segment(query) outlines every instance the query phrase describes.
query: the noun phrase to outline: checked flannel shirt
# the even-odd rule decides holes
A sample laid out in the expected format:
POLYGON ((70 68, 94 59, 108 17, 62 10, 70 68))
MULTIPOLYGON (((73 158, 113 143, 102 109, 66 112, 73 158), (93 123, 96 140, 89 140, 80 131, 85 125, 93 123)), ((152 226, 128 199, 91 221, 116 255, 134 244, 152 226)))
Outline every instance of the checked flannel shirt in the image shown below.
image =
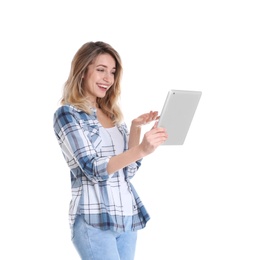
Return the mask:
MULTIPOLYGON (((87 224, 105 230, 109 229, 114 231, 121 232, 125 231, 124 216, 116 209, 108 193, 108 182, 109 176, 106 169, 109 160, 114 154, 112 153, 113 149, 102 149, 100 129, 102 126, 97 119, 96 109, 92 109, 92 114, 90 115, 70 105, 65 105, 58 108, 54 114, 53 125, 55 134, 65 159, 70 170, 72 197, 69 208, 69 219, 70 227, 73 228, 76 216, 81 213, 79 212, 81 195, 85 199, 82 208, 82 213, 87 224)), ((132 194, 133 201, 132 230, 134 231, 145 227, 147 222, 150 218, 130 180, 134 176, 141 164, 141 159, 124 168, 123 170, 129 189, 132 194)), ((128 150, 128 132, 126 124, 122 123, 117 126, 123 137, 124 141, 124 150, 128 150)), ((117 172, 113 174, 117 176, 117 172)))

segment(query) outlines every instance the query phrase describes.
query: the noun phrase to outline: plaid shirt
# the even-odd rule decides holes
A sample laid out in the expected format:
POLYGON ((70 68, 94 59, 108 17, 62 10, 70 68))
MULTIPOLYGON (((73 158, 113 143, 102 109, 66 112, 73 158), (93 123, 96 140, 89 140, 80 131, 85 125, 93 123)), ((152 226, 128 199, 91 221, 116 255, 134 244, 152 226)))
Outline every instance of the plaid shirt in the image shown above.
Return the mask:
MULTIPOLYGON (((116 154, 113 154, 114 149, 102 149, 102 139, 99 128, 102 127, 97 118, 95 108, 91 116, 78 109, 70 105, 66 105, 58 108, 54 115, 54 128, 55 134, 62 151, 64 157, 70 170, 72 197, 69 209, 69 217, 70 227, 72 228, 77 214, 80 214, 80 201, 84 201, 81 214, 83 214, 86 222, 90 225, 105 230, 109 229, 119 232, 125 231, 124 218, 123 213, 115 208, 114 203, 108 193, 109 177, 107 170, 107 165, 110 158, 116 154)), ((135 174, 141 164, 141 159, 123 169, 124 175, 133 198, 133 203, 132 230, 142 229, 150 218, 130 180, 135 174)), ((128 132, 126 124, 122 123, 117 126, 123 137, 124 143, 124 150, 128 150, 128 132)), ((118 172, 113 175, 117 176, 118 172)))

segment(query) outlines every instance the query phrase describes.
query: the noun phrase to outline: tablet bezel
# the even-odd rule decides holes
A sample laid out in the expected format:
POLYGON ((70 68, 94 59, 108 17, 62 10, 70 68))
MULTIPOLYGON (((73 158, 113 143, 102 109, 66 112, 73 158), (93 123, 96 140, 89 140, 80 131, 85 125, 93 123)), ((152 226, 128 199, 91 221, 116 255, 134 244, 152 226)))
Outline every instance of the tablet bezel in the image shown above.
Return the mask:
POLYGON ((168 92, 158 123, 158 127, 166 127, 168 135, 168 139, 162 145, 183 145, 185 141, 188 132, 192 121, 200 100, 202 93, 201 91, 183 90, 175 90, 173 89, 168 92))

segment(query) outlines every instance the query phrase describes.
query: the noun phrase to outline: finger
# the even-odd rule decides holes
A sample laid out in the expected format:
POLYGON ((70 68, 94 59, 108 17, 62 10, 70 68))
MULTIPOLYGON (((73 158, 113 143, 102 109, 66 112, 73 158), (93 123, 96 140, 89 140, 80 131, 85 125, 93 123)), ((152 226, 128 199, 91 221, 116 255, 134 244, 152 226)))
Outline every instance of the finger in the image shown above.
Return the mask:
POLYGON ((157 111, 150 111, 150 113, 148 115, 148 121, 153 121, 157 119, 158 113, 157 111))
POLYGON ((155 133, 152 137, 152 143, 158 145, 159 145, 165 142, 168 138, 168 134, 163 132, 157 132, 159 133, 155 133))
POLYGON ((157 120, 151 129, 156 129, 158 124, 158 122, 157 120))
POLYGON ((166 133, 167 135, 167 131, 166 128, 160 127, 158 127, 158 121, 156 121, 153 127, 150 131, 154 133, 166 133))

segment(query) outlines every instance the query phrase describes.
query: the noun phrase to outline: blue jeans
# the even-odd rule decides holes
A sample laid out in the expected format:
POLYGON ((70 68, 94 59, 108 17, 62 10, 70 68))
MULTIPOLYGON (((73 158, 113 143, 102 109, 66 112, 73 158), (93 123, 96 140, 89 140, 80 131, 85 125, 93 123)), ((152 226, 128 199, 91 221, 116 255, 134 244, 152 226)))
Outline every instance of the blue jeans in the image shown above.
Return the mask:
POLYGON ((87 224, 82 216, 78 215, 75 221, 73 229, 73 236, 72 241, 82 260, 134 260, 137 237, 137 231, 130 231, 119 233, 109 230, 104 231, 93 227, 87 224))

